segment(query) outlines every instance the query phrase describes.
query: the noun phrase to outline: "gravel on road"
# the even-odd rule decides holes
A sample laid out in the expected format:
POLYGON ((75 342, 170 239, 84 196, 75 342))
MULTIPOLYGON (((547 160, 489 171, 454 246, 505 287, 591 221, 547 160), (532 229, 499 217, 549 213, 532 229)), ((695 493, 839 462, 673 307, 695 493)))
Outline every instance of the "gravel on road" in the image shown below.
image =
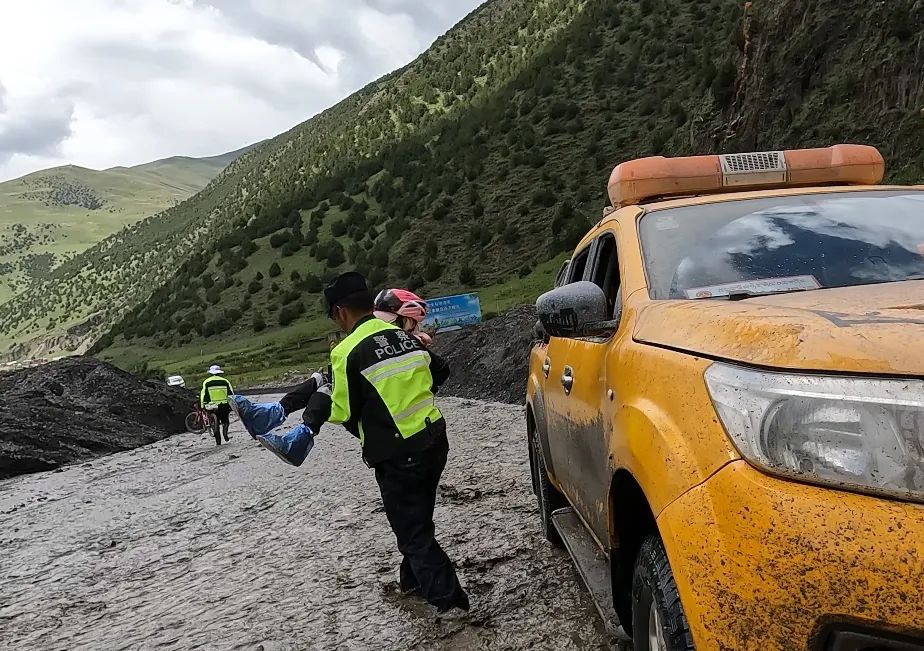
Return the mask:
POLYGON ((86 463, 0 481, 0 637, 7 648, 30 649, 418 649, 607 649, 612 645, 566 554, 542 540, 530 482, 522 407, 444 398, 452 447, 436 510, 437 534, 474 598, 470 621, 437 621, 419 600, 397 595, 398 555, 372 474, 362 463, 357 442, 340 428, 326 426, 303 468, 291 468, 256 446, 235 422, 230 445, 215 446, 209 435, 184 434, 86 463))

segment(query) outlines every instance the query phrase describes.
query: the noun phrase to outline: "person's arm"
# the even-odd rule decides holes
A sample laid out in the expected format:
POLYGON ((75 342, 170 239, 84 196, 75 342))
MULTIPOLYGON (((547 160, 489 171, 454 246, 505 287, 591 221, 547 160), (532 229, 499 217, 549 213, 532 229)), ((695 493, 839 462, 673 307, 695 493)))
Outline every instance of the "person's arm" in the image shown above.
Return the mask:
POLYGON ((430 369, 433 380, 433 392, 436 393, 441 385, 443 385, 450 375, 450 366, 446 360, 432 351, 428 351, 431 359, 430 364, 430 369))
POLYGON ((207 386, 207 381, 203 382, 200 393, 200 407, 205 407, 209 400, 209 394, 207 386))
POLYGON ((227 384, 228 394, 231 395, 235 395, 231 382, 226 378, 225 380, 227 384))

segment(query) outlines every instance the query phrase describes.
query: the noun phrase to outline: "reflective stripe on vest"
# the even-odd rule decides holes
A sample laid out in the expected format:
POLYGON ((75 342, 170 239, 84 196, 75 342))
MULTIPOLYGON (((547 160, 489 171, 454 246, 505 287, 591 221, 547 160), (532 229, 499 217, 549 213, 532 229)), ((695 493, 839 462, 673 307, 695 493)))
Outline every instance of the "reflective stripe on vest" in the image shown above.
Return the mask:
POLYGON ((379 394, 389 411, 402 437, 407 439, 425 429, 429 418, 431 422, 439 419, 441 415, 435 405, 435 398, 432 392, 432 376, 429 370, 430 356, 425 350, 416 350, 374 365, 361 372, 379 394))

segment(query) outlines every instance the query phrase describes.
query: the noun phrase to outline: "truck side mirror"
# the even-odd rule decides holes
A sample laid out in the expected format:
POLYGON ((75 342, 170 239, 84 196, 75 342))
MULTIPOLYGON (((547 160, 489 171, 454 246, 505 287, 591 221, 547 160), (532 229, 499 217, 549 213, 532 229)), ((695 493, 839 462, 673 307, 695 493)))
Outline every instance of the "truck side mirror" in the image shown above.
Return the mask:
POLYGON ((608 317, 607 300, 602 289, 592 282, 582 281, 569 284, 552 290, 539 297, 536 304, 540 322, 545 332, 551 337, 571 338, 585 336, 596 330, 607 330, 608 317))

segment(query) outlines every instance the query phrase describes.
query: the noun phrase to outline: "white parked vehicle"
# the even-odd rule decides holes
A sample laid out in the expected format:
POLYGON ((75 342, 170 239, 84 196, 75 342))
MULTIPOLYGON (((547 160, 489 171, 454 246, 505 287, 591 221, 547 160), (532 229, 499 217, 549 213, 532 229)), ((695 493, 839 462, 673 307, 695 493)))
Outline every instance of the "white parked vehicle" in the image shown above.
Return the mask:
POLYGON ((166 382, 168 386, 176 386, 185 388, 185 381, 182 376, 175 375, 167 377, 166 382))

